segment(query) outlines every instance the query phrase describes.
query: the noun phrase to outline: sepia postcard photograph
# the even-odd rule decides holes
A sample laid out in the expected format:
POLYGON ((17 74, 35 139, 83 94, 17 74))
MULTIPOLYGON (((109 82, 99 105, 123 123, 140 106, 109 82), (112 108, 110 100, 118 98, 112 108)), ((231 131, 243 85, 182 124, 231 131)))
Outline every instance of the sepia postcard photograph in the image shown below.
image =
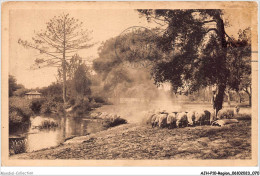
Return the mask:
POLYGON ((202 2, 6 2, 2 4, 2 74, 1 85, 2 98, 1 127, 2 131, 1 142, 2 166, 256 166, 258 162, 258 9, 257 2, 212 2, 202 2))

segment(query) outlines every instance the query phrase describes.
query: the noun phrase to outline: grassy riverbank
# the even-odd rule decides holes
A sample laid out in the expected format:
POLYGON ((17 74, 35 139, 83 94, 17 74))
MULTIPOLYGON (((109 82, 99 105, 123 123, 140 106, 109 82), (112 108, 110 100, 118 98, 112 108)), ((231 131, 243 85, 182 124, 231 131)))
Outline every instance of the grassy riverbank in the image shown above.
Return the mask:
POLYGON ((93 134, 86 136, 78 137, 68 140, 63 144, 55 148, 47 149, 31 153, 18 154, 10 157, 12 159, 77 159, 81 160, 88 159, 251 159, 251 120, 242 120, 237 124, 233 124, 222 127, 203 126, 180 128, 171 130, 167 129, 152 128, 149 126, 144 126, 137 124, 126 124, 93 134))

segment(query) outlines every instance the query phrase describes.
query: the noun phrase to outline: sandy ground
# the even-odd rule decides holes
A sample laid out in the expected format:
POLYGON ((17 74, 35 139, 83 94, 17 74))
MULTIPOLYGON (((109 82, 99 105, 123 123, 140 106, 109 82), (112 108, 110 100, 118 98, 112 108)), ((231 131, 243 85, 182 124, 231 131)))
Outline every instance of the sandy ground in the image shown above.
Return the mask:
POLYGON ((222 127, 208 126, 186 127, 184 128, 168 129, 153 128, 149 126, 145 126, 138 123, 133 123, 121 125, 110 129, 86 136, 76 137, 69 140, 57 147, 43 150, 31 153, 25 153, 12 156, 9 159, 76 159, 80 160, 89 159, 167 159, 251 159, 251 120, 240 120, 238 124, 232 124, 222 127))

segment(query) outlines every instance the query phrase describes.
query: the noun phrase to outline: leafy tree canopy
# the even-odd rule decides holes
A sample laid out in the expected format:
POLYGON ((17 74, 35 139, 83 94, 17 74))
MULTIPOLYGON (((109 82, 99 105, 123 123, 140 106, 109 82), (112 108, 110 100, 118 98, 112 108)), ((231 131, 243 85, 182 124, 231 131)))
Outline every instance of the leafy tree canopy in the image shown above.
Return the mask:
POLYGON ((151 67, 152 62, 161 54, 160 50, 155 50, 155 43, 157 36, 157 29, 148 32, 148 29, 137 28, 135 31, 130 31, 126 33, 123 32, 121 35, 110 39, 103 43, 99 50, 99 57, 93 61, 93 67, 95 71, 100 77, 102 81, 103 91, 107 92, 108 96, 119 96, 129 97, 133 95, 140 97, 145 97, 144 95, 146 90, 150 92, 153 91, 157 91, 156 87, 153 83, 150 73, 151 67), (134 88, 138 86, 138 89, 134 88))
POLYGON ((140 9, 139 12, 146 17, 148 21, 152 20, 164 26, 163 33, 156 44, 164 53, 162 58, 159 58, 153 69, 152 74, 157 85, 166 82, 171 83, 174 91, 177 92, 178 88, 187 89, 191 92, 210 85, 213 85, 217 87, 217 92, 213 107, 215 107, 217 112, 222 108, 224 93, 227 85, 230 84, 233 89, 239 84, 234 84, 237 80, 233 81, 229 81, 230 73, 229 54, 228 56, 229 46, 237 48, 245 45, 245 40, 240 41, 236 41, 225 32, 225 25, 222 17, 223 13, 222 10, 216 9, 197 9, 163 10, 140 9))
POLYGON ((187 87, 192 91, 198 90, 200 87, 204 87, 210 85, 218 84, 223 81, 223 77, 226 77, 228 73, 225 63, 225 52, 227 44, 225 40, 226 34, 224 30, 223 21, 221 18, 222 12, 221 10, 139 10, 140 13, 145 14, 148 20, 159 20, 166 24, 167 26, 157 43, 157 46, 160 47, 165 54, 163 59, 159 58, 158 64, 154 67, 153 74, 155 80, 157 84, 165 82, 170 82, 176 91, 181 87, 187 87))
POLYGON ((23 88, 24 90, 24 86, 20 84, 17 84, 17 81, 15 77, 11 75, 9 75, 9 97, 13 96, 16 90, 17 91, 19 89, 23 88))

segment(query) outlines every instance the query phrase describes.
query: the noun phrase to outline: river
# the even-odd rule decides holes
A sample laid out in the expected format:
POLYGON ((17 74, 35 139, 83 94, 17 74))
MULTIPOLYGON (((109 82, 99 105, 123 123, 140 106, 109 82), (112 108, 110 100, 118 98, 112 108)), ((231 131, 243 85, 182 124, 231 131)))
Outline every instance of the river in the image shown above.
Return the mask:
POLYGON ((88 135, 88 134, 97 132, 106 129, 100 122, 100 119, 96 119, 92 120, 84 118, 62 117, 57 116, 55 117, 38 116, 36 117, 31 117, 30 122, 31 120, 31 125, 26 128, 21 129, 17 129, 16 132, 10 133, 9 140, 9 144, 10 154, 14 154, 27 152, 31 152, 47 148, 54 147, 62 143, 67 139, 76 136, 88 135), (56 128, 42 129, 36 128, 33 124, 41 123, 41 121, 47 119, 53 121, 59 125, 56 128))

